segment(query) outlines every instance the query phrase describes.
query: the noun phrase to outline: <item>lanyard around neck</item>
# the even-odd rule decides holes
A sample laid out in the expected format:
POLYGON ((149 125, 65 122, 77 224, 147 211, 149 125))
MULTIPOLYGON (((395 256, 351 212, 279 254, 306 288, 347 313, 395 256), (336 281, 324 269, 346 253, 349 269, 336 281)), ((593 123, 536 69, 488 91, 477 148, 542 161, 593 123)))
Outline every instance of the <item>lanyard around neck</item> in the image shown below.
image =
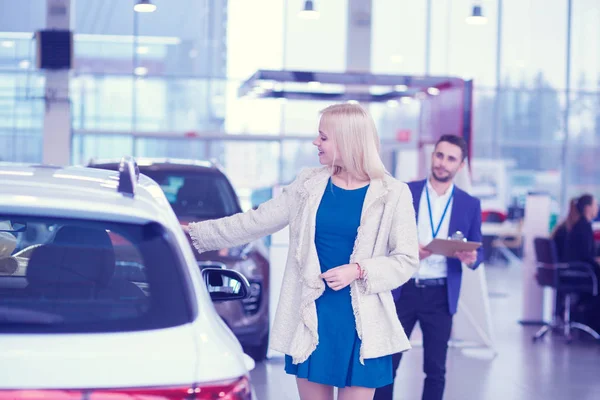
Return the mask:
POLYGON ((437 226, 437 228, 434 228, 432 209, 428 188, 426 185, 426 194, 428 206, 429 216, 432 233, 433 238, 436 238, 440 230, 442 224, 447 213, 450 204, 453 198, 454 192, 454 186, 449 198, 445 206, 443 213, 437 226))

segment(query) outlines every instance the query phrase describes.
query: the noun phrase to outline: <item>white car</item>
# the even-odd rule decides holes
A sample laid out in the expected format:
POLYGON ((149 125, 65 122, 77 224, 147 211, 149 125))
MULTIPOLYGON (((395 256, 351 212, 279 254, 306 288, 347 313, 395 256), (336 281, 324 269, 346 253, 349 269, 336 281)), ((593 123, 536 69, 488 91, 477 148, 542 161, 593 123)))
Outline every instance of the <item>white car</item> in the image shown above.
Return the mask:
POLYGON ((0 399, 201 399, 246 400, 255 398, 248 374, 255 364, 243 351, 238 341, 215 311, 212 301, 237 300, 248 295, 248 283, 239 272, 217 268, 199 270, 194 254, 162 190, 154 181, 139 173, 133 160, 126 157, 117 172, 86 168, 34 165, 0 164, 0 399))

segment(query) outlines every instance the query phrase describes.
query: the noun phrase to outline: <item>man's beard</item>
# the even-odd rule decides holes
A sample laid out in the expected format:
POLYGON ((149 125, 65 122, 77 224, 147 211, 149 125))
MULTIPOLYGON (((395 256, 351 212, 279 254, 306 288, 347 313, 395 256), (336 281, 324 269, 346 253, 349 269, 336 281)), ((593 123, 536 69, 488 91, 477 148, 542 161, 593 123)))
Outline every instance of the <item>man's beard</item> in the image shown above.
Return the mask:
POLYGON ((454 178, 454 175, 448 172, 448 176, 444 177, 439 177, 435 172, 435 170, 432 170, 432 175, 435 180, 441 183, 446 183, 450 181, 454 178))

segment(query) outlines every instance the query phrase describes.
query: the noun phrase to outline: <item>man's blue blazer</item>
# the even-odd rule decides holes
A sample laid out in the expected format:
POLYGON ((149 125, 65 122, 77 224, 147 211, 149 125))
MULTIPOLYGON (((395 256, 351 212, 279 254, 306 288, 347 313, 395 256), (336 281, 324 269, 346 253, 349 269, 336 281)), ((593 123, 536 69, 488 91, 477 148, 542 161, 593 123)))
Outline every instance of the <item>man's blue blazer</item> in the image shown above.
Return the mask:
MULTIPOLYGON (((468 241, 481 242, 482 238, 481 229, 481 207, 479 199, 472 196, 457 187, 455 187, 448 232, 450 236, 457 231, 461 231, 468 241)), ((456 258, 447 258, 448 274, 447 283, 449 310, 449 314, 456 314, 461 285, 462 271, 461 261, 456 258)), ((427 180, 409 182, 408 185, 412 193, 414 209, 418 220, 420 200, 427 180)), ((483 251, 480 246, 477 253, 477 262, 470 268, 477 268, 483 259, 483 251)), ((401 289, 401 287, 394 290, 394 298, 398 299, 401 289)))

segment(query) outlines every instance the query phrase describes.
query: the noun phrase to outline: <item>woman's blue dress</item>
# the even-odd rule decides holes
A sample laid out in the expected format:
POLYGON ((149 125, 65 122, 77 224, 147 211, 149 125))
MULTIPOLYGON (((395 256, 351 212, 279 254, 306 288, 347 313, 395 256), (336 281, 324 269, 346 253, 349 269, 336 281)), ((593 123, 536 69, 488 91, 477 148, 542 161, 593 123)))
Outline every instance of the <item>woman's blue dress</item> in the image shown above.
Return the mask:
MULTIPOLYGON (((363 366, 359 360, 359 351, 361 342, 357 334, 354 314, 351 302, 350 285, 337 292, 326 286, 325 292, 316 301, 319 342, 315 350, 306 361, 300 364, 293 364, 290 355, 285 356, 285 371, 300 378, 305 378, 312 382, 338 387, 357 386, 375 388, 391 384, 393 380, 391 355, 373 359, 365 359, 363 366)), ((315 244, 322 272, 348 263, 354 246, 364 201, 368 186, 353 190, 346 190, 333 185, 330 181, 323 195, 316 217, 315 244)))

